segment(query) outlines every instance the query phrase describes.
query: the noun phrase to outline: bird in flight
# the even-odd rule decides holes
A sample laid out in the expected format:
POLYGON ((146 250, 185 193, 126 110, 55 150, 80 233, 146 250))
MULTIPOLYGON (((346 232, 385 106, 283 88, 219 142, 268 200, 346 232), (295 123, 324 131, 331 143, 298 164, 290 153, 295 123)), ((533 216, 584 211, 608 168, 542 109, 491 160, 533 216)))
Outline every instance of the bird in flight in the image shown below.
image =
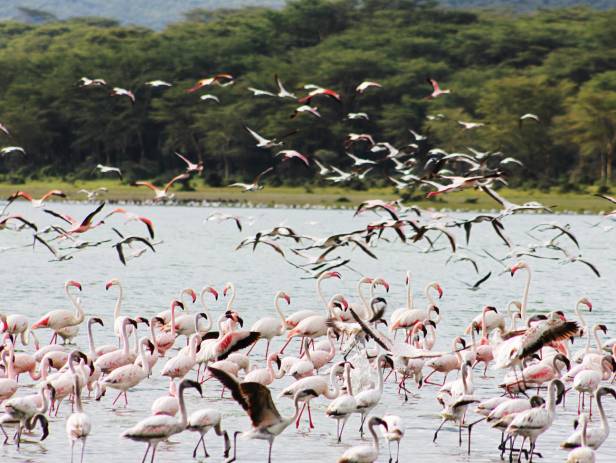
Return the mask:
POLYGON ((187 93, 192 93, 206 86, 217 85, 223 87, 231 85, 234 83, 234 77, 227 73, 221 73, 215 75, 212 77, 202 79, 196 82, 194 86, 186 90, 187 93))
POLYGON ((264 188, 260 183, 261 178, 268 173, 274 170, 274 167, 269 167, 257 175, 251 184, 244 183, 238 182, 228 185, 230 187, 238 187, 243 188, 243 192, 252 192, 260 190, 264 188))
POLYGON ((203 161, 199 161, 196 164, 192 162, 184 156, 181 154, 177 152, 175 152, 176 157, 177 156, 186 163, 186 173, 191 174, 193 173, 200 174, 202 173, 204 168, 203 161))
POLYGON ((439 97, 443 95, 451 93, 452 92, 448 89, 441 89, 440 86, 437 81, 431 78, 427 78, 428 83, 430 83, 433 89, 432 93, 425 98, 430 99, 434 99, 439 97))
POLYGON ((136 99, 132 91, 122 88, 118 87, 114 87, 110 95, 113 96, 123 96, 128 98, 131 102, 131 104, 135 104, 136 99))
POLYGON ((172 193, 171 196, 168 192, 175 182, 188 179, 191 177, 188 173, 183 173, 172 178, 162 189, 157 187, 150 182, 146 181, 140 181, 134 182, 133 186, 144 186, 152 190, 155 194, 154 201, 160 201, 166 199, 171 199, 175 196, 172 193))

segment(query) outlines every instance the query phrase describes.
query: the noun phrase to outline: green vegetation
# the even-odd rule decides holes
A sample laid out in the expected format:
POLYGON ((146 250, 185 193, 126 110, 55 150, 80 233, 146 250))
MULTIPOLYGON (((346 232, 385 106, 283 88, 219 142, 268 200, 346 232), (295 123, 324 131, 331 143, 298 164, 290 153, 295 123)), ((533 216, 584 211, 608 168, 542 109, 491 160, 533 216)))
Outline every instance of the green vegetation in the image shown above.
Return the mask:
MULTIPOLYGON (((0 181, 14 184, 53 177, 68 180, 97 178, 92 168, 98 163, 117 165, 125 172, 127 182, 139 178, 168 179, 184 167, 172 153, 177 150, 206 163, 205 180, 212 187, 250 178, 273 162, 271 152, 256 149, 253 141, 241 126, 245 123, 269 138, 299 129, 286 146, 348 170, 351 161, 344 155, 343 139, 350 132, 370 132, 376 140, 402 147, 413 141, 408 128, 430 136, 415 156, 422 162, 429 148, 499 150, 524 162, 525 168, 511 167, 510 186, 575 192, 584 185, 610 181, 616 140, 616 10, 599 12, 588 9, 549 10, 519 16, 436 9, 431 2, 404 0, 302 0, 279 10, 255 9, 216 12, 157 31, 131 26, 119 26, 111 20, 89 18, 34 25, 0 22, 0 121, 12 130, 12 140, 0 135, 0 145, 23 145, 29 155, 10 154, 0 160, 0 181), (296 101, 251 96, 248 86, 273 90, 273 74, 278 72, 288 89, 304 95, 303 84, 313 83, 339 91, 344 98, 341 106, 326 98, 315 101, 324 118, 289 117, 297 105, 296 101), (200 93, 215 93, 222 104, 201 101, 198 93, 186 93, 196 80, 220 72, 230 72, 238 79, 232 87, 209 87, 200 93), (109 84, 134 90, 137 100, 133 107, 125 97, 110 98, 108 88, 79 89, 76 83, 81 76, 106 79, 109 84), (431 90, 425 77, 432 76, 453 93, 434 100, 424 99, 431 90), (379 81, 384 86, 356 96, 353 88, 364 79, 379 81), (472 131, 463 131, 455 120, 483 121, 488 125, 472 131), (167 90, 145 87, 146 80, 165 79, 175 84, 167 90), (345 121, 344 114, 365 110, 371 121, 345 121), (519 115, 537 113, 542 123, 527 121, 519 127, 519 115), (445 120, 429 121, 426 115, 444 113, 445 120)), ((314 170, 292 161, 277 166, 275 175, 265 178, 270 186, 325 186, 314 170)), ((381 163, 356 189, 389 187, 384 174, 394 172, 390 163, 381 163)), ((377 157, 358 148, 356 155, 377 157)))

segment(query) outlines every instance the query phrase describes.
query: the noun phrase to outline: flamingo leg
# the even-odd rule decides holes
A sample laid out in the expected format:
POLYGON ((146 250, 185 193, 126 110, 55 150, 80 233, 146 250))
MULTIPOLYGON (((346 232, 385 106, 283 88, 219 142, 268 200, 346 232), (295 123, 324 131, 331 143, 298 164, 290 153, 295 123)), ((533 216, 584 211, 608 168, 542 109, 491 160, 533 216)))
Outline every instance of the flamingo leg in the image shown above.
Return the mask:
POLYGON ((241 432, 237 431, 234 433, 233 444, 233 457, 226 462, 227 463, 231 463, 235 461, 236 460, 237 442, 237 437, 239 433, 241 432))
POLYGON ((84 454, 85 452, 86 438, 84 438, 82 442, 82 446, 81 453, 80 463, 83 463, 84 454))
POLYGON ((269 339, 268 338, 266 346, 265 359, 269 358, 268 357, 269 351, 271 340, 269 339))
POLYGON ((71 446, 71 463, 73 463, 74 459, 74 447, 75 441, 71 439, 70 448, 71 446))
POLYGON ((388 444, 389 458, 389 463, 392 463, 391 445, 391 442, 392 441, 388 440, 388 444))
POLYGON ((311 413, 310 402, 308 402, 307 405, 309 420, 309 425, 310 429, 314 429, 315 426, 314 425, 312 420, 311 413))
POLYGON ((399 458, 400 444, 400 440, 397 441, 397 445, 396 462, 394 463, 399 463, 399 458))
POLYGON ((433 442, 436 442, 438 435, 443 426, 446 422, 447 421, 443 419, 440 424, 435 433, 433 438, 433 442))
POLYGON ((341 428, 339 437, 338 441, 340 444, 341 440, 341 437, 343 433, 344 429, 345 426, 350 416, 348 416, 343 419, 342 427, 341 428))
POLYGON ((149 442, 146 448, 146 451, 141 462, 141 463, 145 463, 146 458, 150 449, 151 445, 149 442))
POLYGON ((268 459, 268 463, 271 463, 271 458, 273 442, 274 439, 272 437, 269 441, 268 459))
POLYGON ((124 394, 125 403, 125 407, 127 407, 128 406, 127 391, 124 391, 123 396, 124 394))
POLYGON ((300 420, 306 406, 306 403, 304 402, 302 409, 296 421, 296 429, 300 427, 299 426, 300 420))
POLYGON ((158 443, 154 443, 152 447, 152 453, 150 463, 154 463, 155 453, 156 455, 156 450, 158 443))
POLYGON ((115 405, 118 400, 121 396, 122 395, 122 391, 120 391, 112 403, 112 406, 115 405))
POLYGON ((286 342, 281 349, 280 348, 279 354, 282 355, 284 351, 293 338, 291 337, 289 338, 288 338, 286 342))

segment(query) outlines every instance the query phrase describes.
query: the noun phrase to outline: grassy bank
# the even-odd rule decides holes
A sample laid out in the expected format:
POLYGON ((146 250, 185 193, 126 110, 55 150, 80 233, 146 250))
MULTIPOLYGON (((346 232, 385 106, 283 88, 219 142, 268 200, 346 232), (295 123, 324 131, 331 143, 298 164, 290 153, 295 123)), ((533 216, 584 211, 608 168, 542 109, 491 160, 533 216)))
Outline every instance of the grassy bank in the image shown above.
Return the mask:
MULTIPOLYGON (((358 191, 337 187, 267 187, 261 191, 253 193, 243 193, 237 189, 225 187, 215 188, 205 186, 200 183, 194 186, 194 191, 182 191, 176 187, 173 191, 179 201, 219 201, 231 203, 246 203, 270 205, 319 205, 337 207, 350 207, 364 200, 378 198, 387 200, 401 198, 392 188, 375 188, 364 191, 358 191)), ((85 200, 86 196, 77 192, 81 189, 93 190, 105 186, 109 190, 98 198, 113 201, 141 201, 150 200, 153 196, 152 192, 144 187, 134 187, 111 180, 101 180, 70 183, 57 180, 49 181, 35 181, 17 185, 0 183, 0 198, 6 198, 15 191, 23 190, 38 198, 50 189, 59 189, 65 192, 70 200, 85 200)), ((552 191, 502 189, 499 193, 514 203, 523 203, 529 201, 538 201, 546 205, 553 206, 556 212, 599 212, 612 210, 608 202, 593 195, 594 190, 589 190, 583 193, 563 193, 552 191)), ((413 203, 425 208, 464 210, 490 210, 498 208, 498 204, 486 195, 474 190, 465 191, 449 194, 436 201, 422 199, 413 203)))

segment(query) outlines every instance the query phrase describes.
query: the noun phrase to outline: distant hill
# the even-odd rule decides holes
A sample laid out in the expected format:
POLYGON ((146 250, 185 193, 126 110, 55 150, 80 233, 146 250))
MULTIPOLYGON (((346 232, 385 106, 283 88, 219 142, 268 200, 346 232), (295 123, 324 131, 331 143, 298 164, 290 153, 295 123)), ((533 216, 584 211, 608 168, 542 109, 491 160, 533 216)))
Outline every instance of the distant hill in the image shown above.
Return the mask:
MULTIPOLYGON (((245 6, 257 6, 278 8, 285 4, 285 0, 119 0, 2 0, 2 7, 0 11, 0 20, 14 19, 26 22, 38 23, 56 18, 61 19, 83 16, 96 16, 114 19, 122 23, 136 24, 159 29, 170 23, 184 19, 184 13, 196 8, 202 8, 211 10, 237 8, 245 6)), ((616 0, 439 0, 442 5, 458 8, 504 8, 520 11, 527 11, 542 8, 552 8, 585 5, 599 9, 616 8, 616 0)))

